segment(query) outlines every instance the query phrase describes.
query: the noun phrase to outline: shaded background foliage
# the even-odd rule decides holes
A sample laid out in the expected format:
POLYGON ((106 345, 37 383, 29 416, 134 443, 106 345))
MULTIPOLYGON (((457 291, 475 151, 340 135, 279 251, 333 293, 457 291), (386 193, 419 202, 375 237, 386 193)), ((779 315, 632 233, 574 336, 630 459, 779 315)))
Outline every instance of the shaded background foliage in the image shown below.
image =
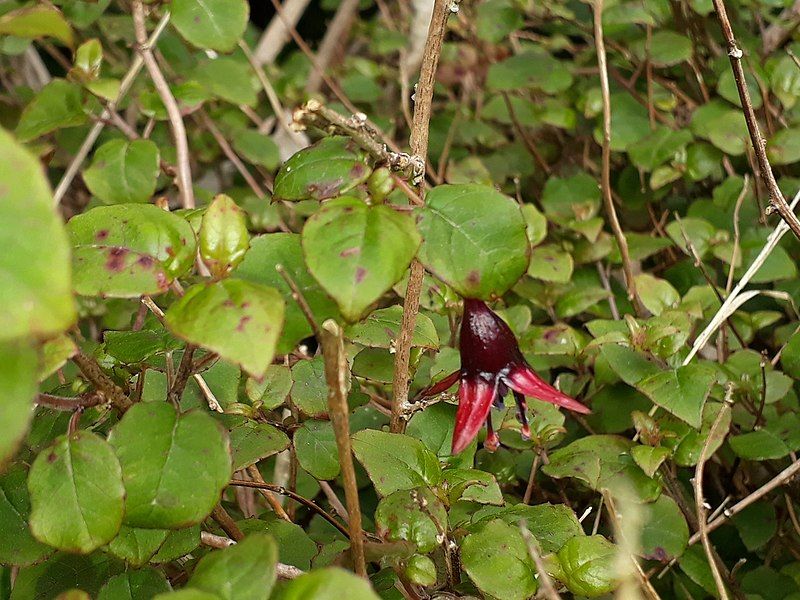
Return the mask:
MULTIPOLYGON (((0 593, 3 597, 374 598, 477 596, 502 599, 629 594, 650 598, 757 597, 776 600, 800 595, 800 525, 796 516, 798 428, 797 240, 786 235, 769 254, 761 251, 775 227, 713 7, 707 0, 618 0, 600 6, 610 82, 610 188, 631 257, 625 261, 601 200, 603 108, 592 4, 491 0, 451 5, 437 75, 424 180, 408 150, 427 3, 312 2, 298 23, 299 41, 282 40, 261 53, 262 29, 281 20, 267 4, 230 0, 0 2, 0 382, 0 593), (524 355, 541 374, 594 410, 585 419, 530 400, 531 440, 521 440, 512 397, 492 417, 503 446, 492 454, 476 444, 451 457, 455 394, 397 407, 406 419, 389 432, 397 349, 411 262, 417 258, 425 267, 420 310, 411 338, 411 395, 458 368, 459 294, 487 299, 518 336, 524 355), (761 252, 763 263, 707 345, 697 338, 761 252), (359 577, 360 553, 350 550, 356 490, 363 522, 368 581, 359 577), (151 34, 153 57, 120 98, 117 94, 151 34), (346 386, 336 387, 337 331, 342 330, 346 386), (353 481, 340 449, 348 430, 356 463, 353 481), (642 307, 636 310, 622 273, 629 266, 642 307), (158 74, 165 77, 179 113, 170 115, 158 74), (325 82, 301 46, 304 38, 329 77, 325 82), (81 161, 81 145, 100 124, 103 128, 81 161), (332 24, 349 11, 352 20, 339 32, 332 24)), ((769 159, 788 199, 798 189, 800 67, 794 57, 798 8, 790 2, 739 2, 728 5, 769 159)))

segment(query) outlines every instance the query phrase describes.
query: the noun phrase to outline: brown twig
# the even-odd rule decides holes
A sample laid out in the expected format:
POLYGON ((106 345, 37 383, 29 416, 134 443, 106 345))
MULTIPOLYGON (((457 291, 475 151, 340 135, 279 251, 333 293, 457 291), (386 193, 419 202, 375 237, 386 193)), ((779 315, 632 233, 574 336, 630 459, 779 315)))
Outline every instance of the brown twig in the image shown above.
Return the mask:
POLYGON ((278 273, 284 280, 289 287, 292 293, 292 297, 295 301, 312 329, 315 337, 320 340, 322 336, 321 330, 308 303, 299 287, 283 266, 284 265, 278 264, 274 266, 278 273))
POLYGON ((603 35, 602 16, 604 0, 597 0, 593 3, 594 23, 594 38, 599 67, 603 112, 603 132, 601 186, 607 216, 619 247, 627 290, 635 311, 640 316, 644 316, 646 312, 637 293, 633 270, 626 238, 618 219, 612 196, 610 176, 611 150, 611 105, 607 61, 603 35))
MULTIPOLYGON (((288 522, 292 522, 290 518, 283 507, 270 490, 263 488, 257 488, 275 513, 282 519, 288 522)), ((257 466, 256 465, 247 466, 247 472, 254 481, 260 483, 265 483, 265 482, 257 466)))
POLYGON ((718 431, 725 417, 729 415, 731 409, 729 403, 733 387, 729 387, 726 396, 726 400, 723 404, 710 430, 707 438, 702 448, 696 467, 694 481, 695 505, 698 524, 698 530, 715 583, 719 596, 723 600, 728 600, 729 596, 718 565, 713 547, 708 536, 707 510, 703 493, 703 486, 704 466, 709 457, 709 448, 722 432, 718 431))
POLYGON ((507 92, 502 92, 502 96, 505 102, 510 118, 515 129, 521 138, 526 148, 547 175, 551 174, 552 170, 545 160, 532 140, 525 131, 523 126, 519 120, 510 98, 507 92))
MULTIPOLYGON (((188 381, 192 374, 193 370, 193 357, 197 347, 192 344, 187 344, 185 348, 174 379, 168 393, 168 399, 172 402, 176 404, 180 401, 188 381)), ((144 303, 140 306, 146 306, 144 303)))
POLYGON ((747 127, 760 171, 760 175, 768 191, 771 205, 779 214, 795 235, 800 239, 800 221, 789 206, 778 186, 766 153, 765 141, 760 131, 751 100, 741 60, 743 53, 736 41, 725 7, 724 0, 712 0, 719 23, 728 48, 728 54, 747 127))
POLYGON ((177 164, 177 175, 176 182, 180 192, 183 208, 195 208, 195 202, 192 185, 191 168, 187 136, 181 113, 177 103, 147 41, 147 35, 144 10, 142 0, 133 0, 132 7, 135 35, 142 58, 157 92, 166 110, 173 135, 176 148, 177 164))
POLYGON ((291 137, 295 134, 289 127, 286 121, 286 112, 282 105, 278 96, 264 71, 255 58, 248 45, 241 39, 239 46, 250 64, 264 90, 279 126, 291 137))
POLYGON ((236 542, 243 540, 245 536, 234 520, 219 503, 212 511, 211 515, 212 519, 217 522, 226 534, 236 542))
POLYGON ((76 397, 66 397, 43 393, 38 394, 35 401, 37 405, 46 407, 60 411, 73 411, 101 405, 105 402, 103 395, 95 390, 76 397))
POLYGON ((349 539, 349 531, 330 514, 314 502, 288 489, 283 486, 272 484, 238 480, 231 480, 228 485, 235 486, 246 487, 269 490, 280 495, 286 496, 305 506, 318 514, 326 520, 338 530, 342 534, 349 539))
POLYGON ((119 411, 123 412, 132 406, 132 402, 122 389, 109 377, 104 372, 97 361, 92 357, 79 350, 71 359, 94 387, 99 392, 119 411))
POLYGON ((347 400, 349 381, 349 369, 344 348, 343 331, 335 321, 329 319, 323 323, 321 340, 328 391, 328 408, 335 435, 344 487, 349 523, 352 556, 356 573, 366 578, 366 564, 364 554, 362 523, 358 489, 353 461, 349 427, 349 408, 347 400))
MULTIPOLYGON (((415 102, 410 141, 411 154, 424 165, 426 161, 428 146, 429 124, 431 114, 435 79, 449 12, 448 0, 435 0, 432 19, 429 28, 415 98, 415 102)), ((394 433, 402 432, 405 426, 403 415, 403 407, 408 400, 410 355, 412 338, 417 316, 424 275, 424 268, 420 262, 415 259, 412 263, 404 303, 401 327, 397 341, 394 365, 392 413, 390 429, 394 433)), ((420 197, 424 198, 424 188, 419 188, 420 197)))
POLYGON ((252 175, 211 118, 201 109, 196 113, 202 124, 211 134, 224 154, 233 165, 254 193, 260 199, 266 197, 266 193, 252 175))

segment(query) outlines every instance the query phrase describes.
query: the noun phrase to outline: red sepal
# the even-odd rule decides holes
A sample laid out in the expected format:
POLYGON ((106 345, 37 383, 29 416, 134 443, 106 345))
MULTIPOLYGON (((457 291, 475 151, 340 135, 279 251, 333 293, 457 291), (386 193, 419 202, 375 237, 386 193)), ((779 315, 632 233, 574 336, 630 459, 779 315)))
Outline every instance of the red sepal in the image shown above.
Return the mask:
POLYGON ((480 377, 470 378, 462 377, 459 389, 459 402, 456 417, 452 443, 452 454, 457 454, 464 450, 475 437, 485 422, 496 394, 497 383, 486 381, 480 377))
POLYGON ((557 405, 582 414, 589 414, 592 410, 548 384, 537 375, 526 365, 513 367, 505 379, 508 386, 513 390, 528 396, 557 405))

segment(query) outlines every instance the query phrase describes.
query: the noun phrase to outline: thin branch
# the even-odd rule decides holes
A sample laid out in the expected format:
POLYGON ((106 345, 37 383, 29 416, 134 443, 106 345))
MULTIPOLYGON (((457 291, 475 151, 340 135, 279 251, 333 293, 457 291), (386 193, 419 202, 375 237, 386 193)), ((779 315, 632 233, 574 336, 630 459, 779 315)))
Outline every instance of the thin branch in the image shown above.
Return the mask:
POLYGON ((526 132, 523 125, 519 120, 510 98, 507 92, 502 92, 502 96, 505 102, 510 118, 515 129, 520 136, 526 148, 546 174, 549 175, 553 172, 551 168, 546 162, 533 141, 526 132))
POLYGON ((318 49, 316 57, 320 70, 314 70, 309 76, 305 89, 306 93, 311 94, 318 92, 323 81, 322 73, 327 71, 332 63, 337 50, 346 40, 354 19, 358 12, 360 0, 342 0, 337 9, 334 17, 328 25, 327 30, 318 49))
POLYGON ((643 316, 646 312, 637 293, 633 270, 626 238, 619 221, 613 201, 610 178, 611 148, 611 128, 612 116, 607 62, 602 23, 603 0, 596 0, 593 4, 594 28, 594 39, 598 62, 600 79, 603 111, 603 129, 601 187, 608 220, 616 239, 620 252, 628 296, 632 303, 635 311, 639 316, 643 316))
POLYGON ((263 70, 245 42, 241 39, 239 46, 250 64, 263 88, 274 114, 278 124, 290 137, 296 135, 289 127, 285 119, 286 113, 274 88, 263 70))
POLYGON ((282 12, 275 14, 259 40, 254 51, 254 57, 258 65, 272 64, 278 56, 290 38, 290 31, 299 21, 311 0, 288 0, 282 7, 282 12))
POLYGON ((350 534, 347 528, 342 525, 329 513, 314 502, 282 486, 273 484, 236 480, 231 480, 228 485, 235 486, 269 490, 280 495, 286 496, 305 506, 320 515, 332 525, 348 539, 350 534))
POLYGON ((708 536, 707 511, 703 491, 704 466, 709 457, 709 452, 711 444, 718 439, 721 434, 725 436, 719 430, 724 418, 729 415, 731 409, 729 402, 733 387, 729 387, 726 399, 713 423, 702 449, 695 471, 694 483, 695 505, 697 516, 699 533, 719 596, 723 600, 729 600, 728 593, 717 563, 715 553, 708 536))
POLYGON ((323 323, 321 341, 324 359, 325 372, 328 388, 328 408, 334 431, 344 487, 348 514, 352 556, 356 573, 363 577, 367 576, 364 547, 361 512, 349 430, 349 408, 347 400, 349 381, 349 369, 344 348, 343 331, 335 321, 329 319, 323 323))
MULTIPOLYGON (((216 549, 224 549, 236 545, 237 542, 232 539, 205 531, 201 531, 200 536, 200 540, 202 544, 216 549)), ((294 579, 304 574, 305 572, 294 566, 281 563, 277 563, 275 569, 277 577, 281 579, 294 579)))
MULTIPOLYGON (((258 488, 258 490, 265 499, 272 509, 279 517, 288 522, 291 522, 291 520, 283 507, 271 491, 264 488, 258 488)), ((247 467, 247 473, 251 476, 253 480, 259 483, 265 483, 265 482, 257 466, 255 464, 247 467)))
POLYGON ((144 8, 141 0, 133 0, 132 7, 135 35, 139 46, 139 51, 157 92, 166 110, 173 135, 176 148, 177 164, 177 183, 184 208, 194 208, 195 204, 192 183, 190 160, 187 136, 181 113, 177 103, 162 72, 152 52, 152 48, 147 43, 147 38, 144 8))
POLYGON ((38 394, 35 401, 37 405, 46 407, 60 411, 72 411, 98 406, 104 404, 105 400, 102 394, 96 391, 92 391, 76 397, 66 397, 43 393, 38 394))
POLYGON ((332 507, 341 518, 347 523, 349 523, 349 514, 331 486, 327 481, 321 480, 317 482, 325 495, 332 507))
POLYGON ((299 287, 283 266, 284 265, 278 264, 274 267, 278 273, 284 280, 289 287, 292 293, 292 297, 295 301, 312 329, 315 337, 319 340, 322 338, 321 330, 308 303, 299 287))
MULTIPOLYGON (((790 229, 785 221, 780 221, 770 235, 759 253, 728 296, 725 301, 706 327, 697 337, 688 355, 683 361, 683 365, 689 364, 699 350, 705 345, 716 330, 724 322, 735 307, 741 304, 739 297, 741 293, 769 256, 783 236, 790 229)), ((800 201, 800 191, 798 191, 790 206, 791 211, 800 201)))
POLYGON ((534 562, 538 574, 541 587, 541 594, 549 600, 561 600, 561 596, 556 589, 552 579, 548 573, 546 566, 540 554, 537 542, 529 530, 524 519, 519 524, 521 534, 526 544, 529 555, 534 562))
MULTIPOLYGON (((100 135, 116 106, 126 95, 144 64, 141 54, 137 54, 127 72, 123 78, 115 101, 109 103, 90 130, 81 146, 56 187, 53 197, 55 207, 60 203, 89 153, 100 135)), ((154 46, 169 22, 170 13, 166 11, 147 41, 140 45, 140 50, 154 46)))
POLYGON ((728 54, 749 134, 757 160, 761 177, 769 193, 771 205, 787 224, 797 238, 800 239, 800 221, 788 204, 778 186, 766 153, 765 141, 760 131, 750 96, 741 60, 743 53, 736 41, 725 7, 724 0, 712 0, 722 32, 728 47, 728 54))
MULTIPOLYGON (((449 0, 435 0, 415 96, 415 102, 410 141, 411 154, 423 165, 426 163, 429 129, 435 80, 442 44, 445 34, 449 9, 449 0)), ((424 268, 420 262, 415 259, 412 263, 404 301, 402 322, 396 345, 394 367, 392 414, 390 425, 391 432, 402 432, 405 426, 403 415, 403 407, 407 403, 410 380, 409 369, 411 344, 417 316, 424 275, 424 268)), ((419 193, 424 199, 424 188, 420 185, 419 193)))
POLYGON ((108 376, 104 372, 97 361, 92 357, 79 350, 71 359, 76 364, 82 373, 96 389, 100 393, 119 411, 123 412, 132 406, 132 402, 122 389, 108 376))
POLYGON ((211 516, 212 519, 217 522, 226 534, 235 541, 241 541, 245 536, 234 520, 219 503, 212 511, 211 516))

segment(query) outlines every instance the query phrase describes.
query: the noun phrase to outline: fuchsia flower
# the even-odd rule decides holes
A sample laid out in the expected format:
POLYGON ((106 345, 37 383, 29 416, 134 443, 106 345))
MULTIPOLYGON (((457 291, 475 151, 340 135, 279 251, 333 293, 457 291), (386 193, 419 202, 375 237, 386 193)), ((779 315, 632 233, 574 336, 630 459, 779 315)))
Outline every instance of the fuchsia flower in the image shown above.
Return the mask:
POLYGON ((521 422, 523 438, 528 439, 531 435, 527 421, 525 396, 530 396, 584 414, 591 412, 587 407, 556 389, 540 378, 531 368, 520 351, 517 340, 507 324, 482 301, 475 299, 465 299, 460 338, 461 368, 423 391, 419 396, 426 397, 444 392, 460 379, 459 401, 452 444, 452 454, 460 453, 474 438, 485 421, 489 432, 483 447, 493 452, 499 445, 499 438, 493 430, 489 413, 492 405, 502 406, 503 397, 512 389, 517 405, 517 418, 521 422))

